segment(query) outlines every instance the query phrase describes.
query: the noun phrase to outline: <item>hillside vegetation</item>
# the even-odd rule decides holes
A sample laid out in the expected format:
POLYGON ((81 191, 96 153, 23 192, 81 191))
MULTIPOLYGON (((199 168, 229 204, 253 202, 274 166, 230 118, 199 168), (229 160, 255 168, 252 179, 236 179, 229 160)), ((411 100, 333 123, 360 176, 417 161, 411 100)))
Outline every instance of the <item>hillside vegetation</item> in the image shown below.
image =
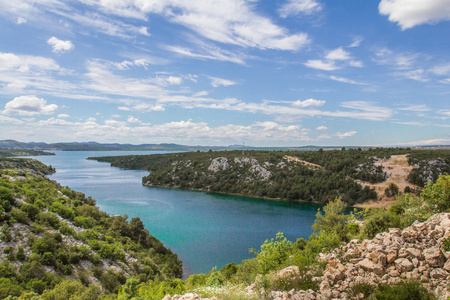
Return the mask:
POLYGON ((139 218, 127 220, 127 216, 110 216, 99 210, 92 198, 51 181, 44 176, 54 170, 33 159, 0 159, 0 294, 0 299, 10 296, 19 296, 24 293, 28 292, 36 296, 42 294, 43 299, 96 299, 101 295, 115 294, 128 278, 133 277, 140 281, 174 279, 182 276, 182 266, 180 260, 158 240, 150 235, 139 218), (78 296, 64 298, 64 293, 60 294, 59 288, 78 296), (66 282, 67 278, 75 281, 66 282))
POLYGON ((0 148, 0 157, 6 157, 25 156, 32 156, 51 155, 56 155, 53 153, 38 150, 20 149, 8 149, 0 148))
POLYGON ((384 182, 387 178, 387 174, 377 162, 395 155, 408 155, 408 160, 414 167, 409 178, 411 183, 421 186, 429 180, 435 180, 439 175, 449 173, 450 151, 442 150, 438 151, 380 148, 365 150, 344 148, 340 150, 298 151, 240 151, 192 152, 164 154, 123 156, 92 158, 118 167, 149 170, 150 174, 143 178, 143 184, 149 186, 169 188, 197 190, 294 201, 312 201, 324 204, 338 196, 346 203, 351 205, 369 200, 378 198, 377 193, 368 186, 364 187, 355 180, 371 183, 384 182))

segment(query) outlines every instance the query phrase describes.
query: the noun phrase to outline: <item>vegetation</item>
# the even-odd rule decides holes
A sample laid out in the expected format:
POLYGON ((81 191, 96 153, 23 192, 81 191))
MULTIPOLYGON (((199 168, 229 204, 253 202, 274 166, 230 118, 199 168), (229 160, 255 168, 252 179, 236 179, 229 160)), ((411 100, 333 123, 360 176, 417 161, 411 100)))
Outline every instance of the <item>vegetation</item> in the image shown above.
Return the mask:
MULTIPOLYGON (((385 181, 386 176, 381 167, 374 164, 378 161, 387 158, 395 154, 409 154, 411 162, 418 160, 428 161, 427 166, 434 165, 433 161, 446 162, 450 156, 450 151, 445 150, 433 151, 413 150, 409 148, 401 149, 378 148, 366 150, 344 148, 340 150, 298 151, 244 151, 192 152, 165 154, 91 158, 104 162, 109 162, 113 166, 125 168, 150 170, 150 174, 143 178, 143 183, 149 186, 206 191, 285 200, 290 201, 312 201, 324 204, 337 197, 349 205, 377 198, 376 192, 368 187, 363 188, 356 180, 360 180, 373 183, 385 181)), ((439 163, 440 167, 427 169, 433 179, 449 172, 448 164, 444 166, 439 163)), ((399 191, 397 186, 393 185, 385 191, 388 196, 397 195, 399 191)), ((425 172, 424 165, 417 163, 417 172, 425 172)))
POLYGON ((150 235, 139 218, 134 218, 128 221, 126 216, 110 216, 99 210, 92 198, 61 186, 41 175, 42 164, 34 160, 16 159, 6 160, 18 168, 10 169, 0 169, 0 298, 30 293, 41 295, 43 299, 96 299, 101 295, 116 294, 130 276, 141 282, 152 280, 162 281, 182 277, 182 265, 178 258, 158 240, 150 235), (67 281, 68 275, 77 280, 67 281))
POLYGON ((4 149, 0 148, 0 157, 5 157, 24 156, 32 156, 51 155, 56 155, 53 153, 36 150, 22 149, 4 149))
MULTIPOLYGON (((220 299, 264 299, 271 290, 287 291, 293 289, 318 289, 317 282, 312 279, 321 274, 327 262, 318 261, 317 256, 353 239, 371 238, 391 227, 406 228, 416 220, 423 221, 434 213, 450 211, 450 175, 442 175, 434 182, 427 183, 421 195, 405 194, 397 197, 397 201, 389 208, 358 210, 348 213, 343 190, 317 213, 313 227, 314 232, 307 240, 301 238, 294 242, 288 241, 281 232, 275 238, 265 241, 258 250, 249 249, 255 256, 238 264, 230 263, 220 269, 214 268, 207 274, 195 274, 181 281, 181 264, 176 256, 150 235, 138 217, 127 222, 127 216, 110 216, 98 210, 93 199, 50 181, 39 173, 42 167, 34 161, 11 160, 16 169, 0 169, 0 257, 0 297, 12 300, 25 299, 103 299, 138 300, 161 299, 168 294, 199 293, 206 297, 216 296, 220 299), (299 273, 284 277, 276 276, 278 271, 289 266, 298 266, 299 273), (252 284, 257 294, 249 293, 246 287, 252 284)), ((376 289, 360 283, 347 292, 351 295, 363 294, 369 299, 435 299, 420 283, 407 281, 394 285, 379 285, 376 289)), ((318 153, 294 154, 299 158, 310 161, 322 167, 307 166, 284 158, 285 154, 294 157, 293 152, 258 152, 254 156, 246 155, 249 160, 253 159, 270 171, 270 164, 285 163, 284 169, 307 169, 324 175, 328 168, 339 165, 329 157, 327 168, 318 153)), ((167 155, 162 161, 154 156, 141 158, 150 160, 163 169, 170 164, 172 170, 180 164, 201 168, 201 160, 187 159, 196 157, 194 153, 183 153, 176 155, 167 155)), ((360 161, 356 169, 344 168, 334 176, 356 178, 372 168, 369 160, 376 160, 372 152, 370 158, 362 151, 366 163, 360 161)), ((359 149, 341 151, 338 155, 358 155, 359 149)), ((227 162, 243 159, 235 152, 231 152, 227 162)), ((226 152, 216 156, 209 152, 209 167, 214 159, 225 156, 226 152)), ((242 163, 248 172, 252 166, 242 163)), ((448 238, 443 247, 450 248, 448 238)), ((132 157, 127 157, 128 162, 133 163, 132 157)), ((334 194, 332 188, 327 197, 334 194)))

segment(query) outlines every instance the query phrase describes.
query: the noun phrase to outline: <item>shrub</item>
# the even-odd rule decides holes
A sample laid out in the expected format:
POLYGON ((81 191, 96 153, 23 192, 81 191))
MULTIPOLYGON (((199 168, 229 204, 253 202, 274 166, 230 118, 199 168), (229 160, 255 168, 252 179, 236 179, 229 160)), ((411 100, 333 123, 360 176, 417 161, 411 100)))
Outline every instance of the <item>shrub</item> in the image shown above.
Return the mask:
POLYGON ((401 282, 395 285, 388 285, 382 284, 378 286, 378 290, 373 295, 375 299, 380 300, 429 300, 436 299, 436 297, 424 287, 420 283, 413 281, 408 281, 404 282, 401 282))
POLYGON ((258 254, 254 249, 250 249, 250 252, 254 253, 257 259, 259 270, 262 274, 266 274, 271 271, 283 264, 292 252, 292 242, 288 241, 280 231, 276 236, 276 239, 266 240, 262 246, 261 244, 261 250, 258 254))

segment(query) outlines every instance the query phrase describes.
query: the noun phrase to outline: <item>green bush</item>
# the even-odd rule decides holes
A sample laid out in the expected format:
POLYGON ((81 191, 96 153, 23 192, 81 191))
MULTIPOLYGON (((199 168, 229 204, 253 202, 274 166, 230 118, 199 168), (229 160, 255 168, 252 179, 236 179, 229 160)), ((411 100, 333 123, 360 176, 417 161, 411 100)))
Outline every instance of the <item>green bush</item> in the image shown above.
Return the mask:
POLYGON ((284 263, 291 253, 293 249, 292 242, 288 241, 284 236, 283 233, 280 232, 276 234, 276 239, 266 240, 262 246, 260 252, 256 252, 254 249, 250 249, 250 252, 255 253, 258 264, 259 270, 262 274, 266 274, 271 271, 275 270, 284 263))
POLYGON ((378 290, 373 295, 375 299, 380 300, 432 300, 437 298, 423 286, 419 282, 411 281, 407 281, 405 282, 401 282, 395 285, 386 285, 382 284, 378 286, 378 290))

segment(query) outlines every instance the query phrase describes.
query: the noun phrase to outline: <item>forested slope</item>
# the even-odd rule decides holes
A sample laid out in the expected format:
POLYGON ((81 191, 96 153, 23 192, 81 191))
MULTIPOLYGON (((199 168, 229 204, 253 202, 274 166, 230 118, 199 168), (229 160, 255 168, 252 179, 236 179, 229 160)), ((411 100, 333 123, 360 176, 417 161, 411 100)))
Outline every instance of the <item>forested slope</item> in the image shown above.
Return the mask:
POLYGON ((150 235, 139 218, 134 218, 128 221, 126 216, 111 216, 99 210, 92 198, 61 186, 42 175, 54 171, 37 161, 28 159, 0 159, 0 166, 0 300, 7 296, 18 296, 26 291, 37 294, 47 293, 46 299, 62 299, 49 296, 53 288, 68 278, 77 280, 69 284, 75 285, 73 292, 86 293, 75 299, 95 299, 101 293, 105 294, 114 293, 131 276, 143 281, 182 277, 182 266, 180 260, 158 240, 150 235), (91 287, 85 290, 82 286, 91 287))
POLYGON ((346 204, 351 204, 377 198, 376 193, 368 187, 364 188, 354 179, 375 183, 384 181, 386 176, 381 167, 374 165, 378 161, 396 154, 408 154, 411 162, 417 167, 412 175, 412 183, 423 185, 428 178, 435 179, 440 175, 450 173, 449 163, 450 151, 426 151, 396 148, 380 148, 365 150, 344 148, 340 150, 320 151, 244 151, 190 152, 180 153, 92 158, 118 167, 149 170, 150 174, 143 178, 143 184, 148 186, 206 191, 294 201, 314 201, 323 204, 339 196, 346 204))

